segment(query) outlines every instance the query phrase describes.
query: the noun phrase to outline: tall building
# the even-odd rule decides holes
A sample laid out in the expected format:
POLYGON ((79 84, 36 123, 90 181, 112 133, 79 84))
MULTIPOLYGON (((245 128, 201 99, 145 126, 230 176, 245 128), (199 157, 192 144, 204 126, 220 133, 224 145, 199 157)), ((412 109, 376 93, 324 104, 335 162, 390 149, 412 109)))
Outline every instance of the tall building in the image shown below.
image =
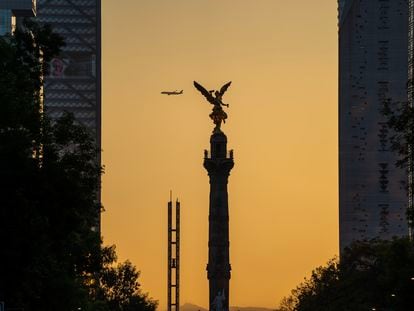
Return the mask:
MULTIPOLYGON (((50 74, 45 78, 44 93, 44 106, 46 114, 53 119, 60 118, 66 111, 74 114, 76 120, 90 129, 94 136, 99 150, 101 149, 101 0, 37 0, 37 20, 51 25, 54 31, 64 38, 65 44, 59 56, 51 60, 50 74)), ((97 228, 94 229, 100 230, 100 212, 98 212, 97 228)), ((101 164, 101 157, 100 152, 97 159, 101 164)), ((99 189, 98 200, 100 201, 101 194, 99 189)))
MULTIPOLYGON (((408 103, 412 108, 414 105, 414 0, 409 0, 409 14, 408 22, 409 20, 408 29, 408 103)), ((414 198, 413 179, 414 175, 413 158, 413 146, 410 146, 409 150, 410 154, 409 153, 408 180, 408 209, 412 212, 414 208, 414 198)), ((410 234, 410 238, 413 238, 413 224, 411 219, 409 225, 410 234)))
POLYGON ((96 139, 99 148, 101 148, 101 0, 0 0, 0 36, 12 32, 15 27, 22 22, 23 18, 36 16, 36 21, 52 25, 54 31, 64 38, 65 44, 60 55, 51 61, 50 74, 45 78, 44 93, 44 104, 46 112, 53 120, 61 116, 65 111, 73 113, 78 121, 92 130, 96 139))
POLYGON ((21 21, 25 17, 31 17, 36 15, 36 0, 0 0, 0 36, 12 33, 14 29, 21 21))
POLYGON ((72 112, 77 120, 92 130, 94 134, 99 148, 101 148, 101 0, 37 0, 37 20, 52 25, 54 31, 64 38, 65 44, 60 55, 51 61, 50 74, 45 78, 44 95, 44 104, 46 113, 53 119, 61 116, 65 111, 72 112))
POLYGON ((389 239, 395 236, 408 236, 408 227, 406 217, 406 210, 408 203, 406 188, 407 182, 407 173, 394 167, 398 157, 390 148, 389 138, 390 134, 386 124, 386 119, 381 112, 384 102, 394 103, 407 101, 408 62, 408 0, 339 0, 339 211, 340 245, 341 250, 353 241, 375 238, 389 239))

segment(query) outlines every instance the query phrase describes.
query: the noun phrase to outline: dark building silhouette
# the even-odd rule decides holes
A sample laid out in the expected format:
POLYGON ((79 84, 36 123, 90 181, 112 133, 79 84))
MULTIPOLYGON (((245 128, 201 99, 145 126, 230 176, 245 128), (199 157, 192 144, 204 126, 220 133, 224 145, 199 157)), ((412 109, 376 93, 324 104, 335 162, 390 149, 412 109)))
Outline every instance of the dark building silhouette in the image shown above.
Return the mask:
MULTIPOLYGON (((95 138, 99 151, 101 147, 101 0, 37 0, 37 15, 36 20, 52 25, 54 31, 64 38, 65 44, 60 55, 51 61, 50 74, 45 78, 44 93, 44 106, 46 114, 53 119, 61 117, 65 111, 73 113, 77 121, 90 129, 95 138)), ((101 163, 100 154, 98 162, 101 163)), ((100 192, 97 197, 100 199, 100 192)))
POLYGON ((229 174, 234 165, 233 156, 233 151, 227 152, 227 136, 219 129, 215 129, 210 139, 211 150, 210 154, 205 150, 204 166, 208 173, 210 181, 209 232, 209 255, 207 269, 209 284, 209 310, 225 311, 229 310, 229 288, 230 272, 231 268, 229 260, 229 220, 228 197, 227 187, 229 174))
POLYGON ((381 110, 385 103, 407 102, 408 59, 408 0, 384 0, 380 1, 364 0, 339 0, 339 208, 340 250, 354 241, 375 238, 389 239, 395 236, 404 236, 408 234, 406 211, 408 202, 406 190, 407 180, 407 173, 395 167, 398 156, 390 148, 390 134, 384 117, 381 110))
POLYGON ((54 31, 64 37, 65 44, 60 55, 51 62, 50 74, 45 79, 44 93, 46 112, 53 118, 60 117, 65 110, 74 113, 77 120, 94 131, 99 147, 101 143, 101 0, 37 0, 37 21, 52 24, 54 31))
MULTIPOLYGON (((408 37, 408 99, 408 103, 412 108, 414 105, 414 0, 409 0, 408 37)), ((414 206, 414 198, 413 179, 414 175, 413 158, 413 146, 411 146, 409 158, 408 175, 409 173, 408 180, 409 185, 408 190, 408 208, 413 212, 414 206)), ((410 237, 413 238, 413 224, 409 222, 410 237)))
POLYGON ((101 0, 0 0, 0 35, 11 33, 16 26, 21 23, 24 17, 35 17, 35 21, 52 25, 54 31, 64 38, 65 44, 60 55, 52 60, 49 75, 44 79, 45 83, 43 91, 45 112, 53 119, 60 117, 65 111, 73 113, 77 121, 88 127, 93 133, 99 148, 101 147, 101 0))

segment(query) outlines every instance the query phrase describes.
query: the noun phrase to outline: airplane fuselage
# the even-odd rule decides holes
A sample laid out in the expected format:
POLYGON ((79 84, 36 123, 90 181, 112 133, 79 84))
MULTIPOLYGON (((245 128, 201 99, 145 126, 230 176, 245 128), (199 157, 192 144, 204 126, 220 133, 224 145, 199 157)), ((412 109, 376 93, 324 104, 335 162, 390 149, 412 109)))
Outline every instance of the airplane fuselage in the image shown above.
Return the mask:
POLYGON ((179 91, 181 92, 175 91, 165 91, 161 92, 161 94, 168 95, 179 95, 183 94, 183 90, 179 91))

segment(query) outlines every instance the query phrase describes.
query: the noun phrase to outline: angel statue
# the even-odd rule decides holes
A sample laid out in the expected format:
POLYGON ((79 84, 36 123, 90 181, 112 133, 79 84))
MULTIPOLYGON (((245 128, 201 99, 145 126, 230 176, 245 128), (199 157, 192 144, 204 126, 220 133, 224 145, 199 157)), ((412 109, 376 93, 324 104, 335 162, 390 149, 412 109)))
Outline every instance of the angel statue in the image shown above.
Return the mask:
POLYGON ((227 83, 221 87, 220 91, 214 90, 207 91, 205 88, 195 81, 194 80, 194 85, 196 89, 200 91, 206 98, 210 104, 214 105, 212 113, 209 115, 212 120, 216 126, 214 131, 220 131, 221 122, 223 121, 224 123, 227 118, 227 114, 225 112, 222 107, 223 106, 229 107, 229 105, 223 103, 222 98, 224 94, 227 90, 230 85, 231 85, 231 81, 227 83))

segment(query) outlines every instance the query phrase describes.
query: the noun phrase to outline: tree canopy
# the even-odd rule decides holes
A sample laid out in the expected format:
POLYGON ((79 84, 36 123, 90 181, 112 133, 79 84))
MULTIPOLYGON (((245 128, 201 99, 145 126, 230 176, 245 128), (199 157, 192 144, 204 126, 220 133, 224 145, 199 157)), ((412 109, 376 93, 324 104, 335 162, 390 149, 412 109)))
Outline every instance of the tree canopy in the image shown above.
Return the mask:
POLYGON ((51 59, 58 54, 63 44, 62 38, 55 34, 50 27, 26 20, 25 27, 16 31, 13 36, 0 37, 0 253, 0 301, 5 301, 6 308, 23 308, 27 311, 48 310, 137 310, 154 311, 157 304, 141 292, 138 281, 139 273, 130 262, 116 264, 115 247, 103 247, 98 229, 101 208, 98 197, 102 168, 97 160, 99 153, 90 130, 77 123, 72 114, 66 113, 59 120, 49 120, 42 104, 42 85, 51 59))
MULTIPOLYGON (((411 103, 405 102, 391 105, 391 104, 388 100, 384 105, 383 113, 387 118, 387 122, 388 126, 391 130, 391 136, 389 137, 392 150, 398 154, 399 158, 396 163, 396 166, 404 169, 407 173, 407 175, 414 172, 413 162, 414 130, 414 109, 411 103)), ((407 217, 410 227, 414 230, 414 211, 409 208, 407 211, 407 217)), ((414 190, 413 178, 407 178, 407 191, 409 187, 414 190)))
POLYGON ((404 311, 412 309, 412 294, 414 290, 414 248, 412 242, 407 239, 403 238, 390 241, 377 240, 356 242, 344 251, 343 256, 340 261, 336 258, 332 259, 324 266, 318 267, 312 272, 311 276, 294 289, 290 295, 281 301, 280 311, 335 311, 384 310, 404 311))

